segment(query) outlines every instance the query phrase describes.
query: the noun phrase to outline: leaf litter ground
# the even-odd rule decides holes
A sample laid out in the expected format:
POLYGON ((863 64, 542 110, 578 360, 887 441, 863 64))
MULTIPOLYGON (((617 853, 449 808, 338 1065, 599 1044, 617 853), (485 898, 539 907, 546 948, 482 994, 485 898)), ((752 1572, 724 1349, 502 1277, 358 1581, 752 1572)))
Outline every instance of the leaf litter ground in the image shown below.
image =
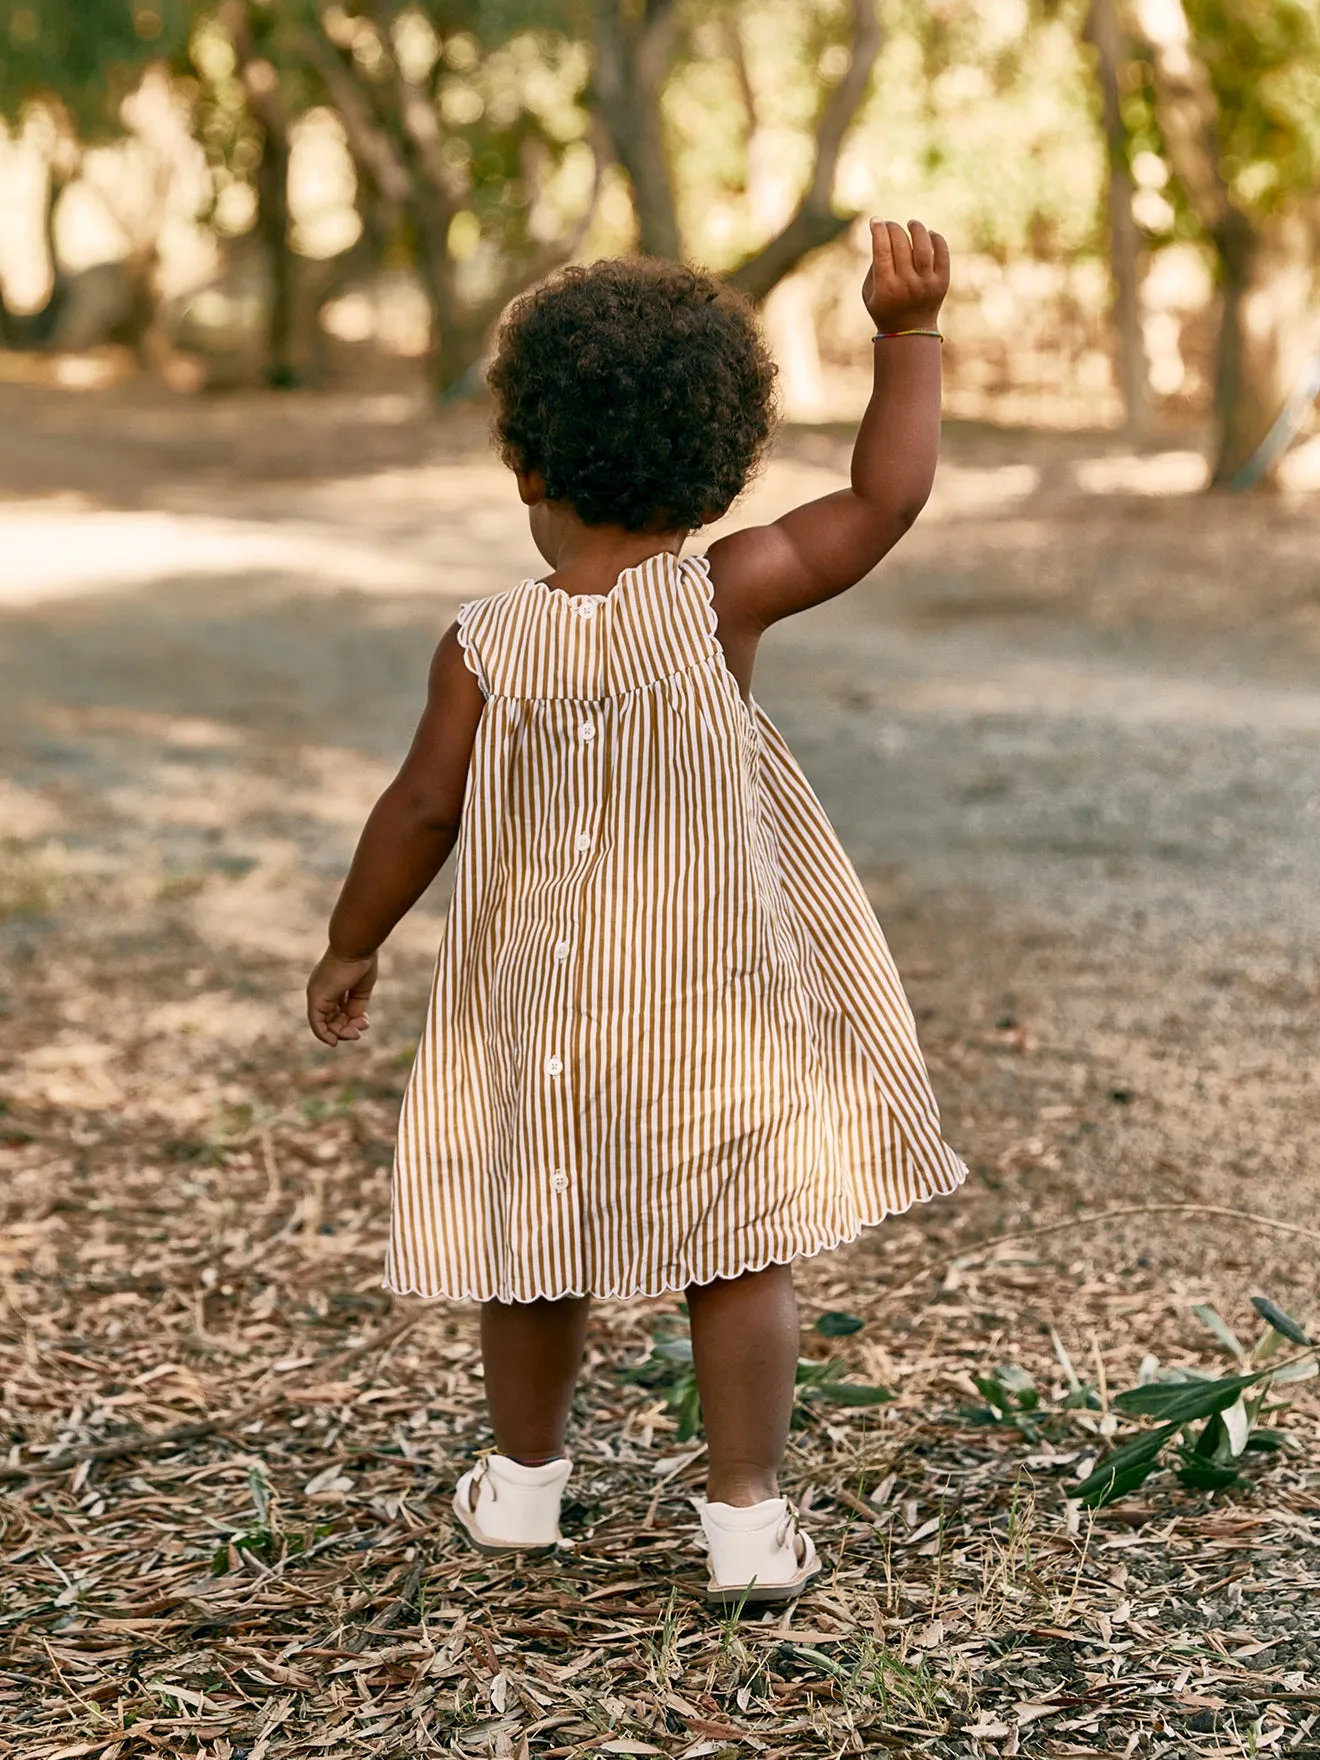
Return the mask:
POLYGON ((678 1297, 598 1305, 573 1421, 565 1555, 491 1562, 467 1546, 447 1508, 455 1476, 485 1444, 475 1306, 395 1301, 380 1289, 382 1178, 401 1074, 382 1051, 346 1095, 337 1068, 299 1076, 300 1107, 220 1115, 212 1134, 186 1141, 118 1131, 108 1117, 17 1107, 9 1116, 5 1379, 3 1744, 22 1760, 158 1754, 233 1756, 711 1754, 1304 1752, 1320 1711, 1316 1606, 1320 1484, 1293 1450, 1266 1463, 1244 1494, 1193 1498, 1163 1479, 1094 1516, 1063 1496, 1096 1443, 1084 1430, 1046 1440, 975 1427, 959 1414, 997 1352, 1063 1393, 1046 1327, 1061 1324, 1083 1363, 1089 1339, 1109 1386, 1132 1381, 1142 1349, 1177 1326, 1159 1279, 1071 1278, 1026 1241, 979 1256, 922 1214, 800 1268, 805 1351, 897 1392, 884 1408, 800 1407, 784 1476, 827 1560, 820 1581, 790 1612, 722 1621, 699 1605, 701 1441, 678 1445, 663 1391, 627 1379, 658 1335, 682 1328, 678 1297), (810 1320, 841 1308, 864 1321, 851 1335, 820 1338, 810 1320), (941 1245, 961 1256, 930 1280, 922 1275, 941 1245), (911 1277, 925 1291, 895 1303, 887 1293, 911 1277))

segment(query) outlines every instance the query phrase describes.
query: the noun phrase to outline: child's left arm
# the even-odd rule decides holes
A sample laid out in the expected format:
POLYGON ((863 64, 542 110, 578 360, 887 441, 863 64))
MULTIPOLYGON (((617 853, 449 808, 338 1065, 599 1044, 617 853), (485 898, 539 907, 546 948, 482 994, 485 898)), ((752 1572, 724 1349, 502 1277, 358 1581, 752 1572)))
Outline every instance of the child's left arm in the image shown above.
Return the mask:
POLYGON ((402 766, 369 815, 330 920, 327 950, 312 973, 307 986, 307 1018, 313 1034, 327 1046, 359 1038, 369 1025, 366 1008, 376 977, 377 949, 433 880, 457 842, 471 751, 485 699, 466 662, 453 625, 437 647, 430 671, 427 703, 402 766))
POLYGON ((909 233, 895 222, 871 222, 873 256, 862 297, 877 331, 890 334, 874 343, 874 387, 854 445, 850 487, 798 507, 775 522, 734 532, 710 545, 708 555, 722 637, 741 650, 773 621, 834 597, 864 577, 913 523, 929 495, 938 456, 941 394, 940 343, 937 335, 900 333, 937 331, 940 308, 949 283, 949 253, 944 238, 913 221, 909 233))

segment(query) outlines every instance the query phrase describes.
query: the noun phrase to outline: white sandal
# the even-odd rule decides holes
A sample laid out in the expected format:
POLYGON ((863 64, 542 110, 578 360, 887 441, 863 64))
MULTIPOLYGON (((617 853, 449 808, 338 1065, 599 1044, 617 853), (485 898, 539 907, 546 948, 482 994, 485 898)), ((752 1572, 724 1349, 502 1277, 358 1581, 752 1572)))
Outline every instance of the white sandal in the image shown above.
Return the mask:
POLYGON ((707 1605, 732 1605, 742 1601, 751 1606, 788 1601, 797 1596, 823 1568, 810 1535, 800 1530, 798 1510, 785 1495, 748 1506, 701 1502, 700 1513, 709 1551, 710 1573, 704 1592, 707 1605))
POLYGON ((562 1494, 574 1463, 566 1456, 532 1467, 492 1450, 484 1450, 475 1467, 466 1471, 458 1479, 452 1502, 453 1511, 472 1541, 482 1552, 550 1551, 564 1541, 558 1525, 562 1494))

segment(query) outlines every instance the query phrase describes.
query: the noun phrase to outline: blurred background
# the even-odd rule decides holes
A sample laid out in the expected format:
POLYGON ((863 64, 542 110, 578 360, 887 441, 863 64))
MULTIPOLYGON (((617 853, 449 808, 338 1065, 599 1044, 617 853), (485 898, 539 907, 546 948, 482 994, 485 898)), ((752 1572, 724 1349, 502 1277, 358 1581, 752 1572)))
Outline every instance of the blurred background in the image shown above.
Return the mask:
MULTIPOLYGON (((1320 372, 1313 307, 1320 142, 1320 23, 1313 0, 827 0, 691 5, 671 0, 478 0, 478 4, 320 4, 310 0, 6 0, 0 11, 0 332, 6 379, 36 376, 51 355, 58 384, 97 386, 142 364, 179 389, 424 381, 438 398, 471 389, 494 316, 511 295, 561 261, 636 249, 701 261, 760 299, 785 370, 789 414, 807 420, 854 412, 868 348, 856 301, 870 214, 927 216, 950 236, 958 265, 948 318, 948 412, 963 419, 1194 435, 1214 481, 1244 484, 1274 471, 1310 416, 1320 372), (1265 455, 1259 446, 1292 403, 1265 455)), ((1286 471, 1320 477, 1304 447, 1286 471)))

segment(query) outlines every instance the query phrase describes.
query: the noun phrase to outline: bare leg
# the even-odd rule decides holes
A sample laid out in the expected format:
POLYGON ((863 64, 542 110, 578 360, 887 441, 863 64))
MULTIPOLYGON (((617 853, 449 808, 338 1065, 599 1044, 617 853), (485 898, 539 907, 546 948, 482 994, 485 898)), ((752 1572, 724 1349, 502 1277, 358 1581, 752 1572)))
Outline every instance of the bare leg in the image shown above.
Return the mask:
POLYGON ((492 1299, 482 1303, 481 1338, 487 1403, 499 1452, 532 1466, 563 1454, 565 1429, 584 1348, 590 1301, 589 1296, 507 1303, 492 1299))
POLYGON ((790 1265, 774 1265, 736 1277, 687 1287, 694 1360, 708 1451, 707 1500, 746 1506, 779 1495, 777 1476, 789 1433, 800 1339, 796 1294, 790 1265))

